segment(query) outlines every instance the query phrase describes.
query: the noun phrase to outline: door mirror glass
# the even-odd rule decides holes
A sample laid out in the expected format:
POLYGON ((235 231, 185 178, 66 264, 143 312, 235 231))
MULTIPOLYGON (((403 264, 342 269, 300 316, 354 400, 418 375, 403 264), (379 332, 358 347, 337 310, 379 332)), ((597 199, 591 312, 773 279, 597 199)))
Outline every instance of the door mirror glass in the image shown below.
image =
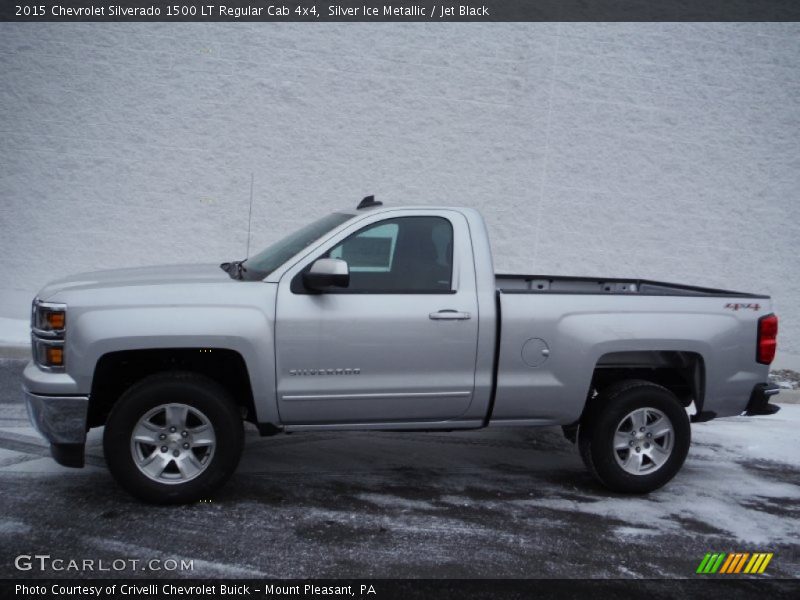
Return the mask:
POLYGON ((306 288, 312 291, 324 291, 332 287, 336 287, 345 288, 349 286, 350 278, 348 263, 344 260, 336 258, 320 258, 315 261, 308 270, 303 275, 303 282, 306 288))

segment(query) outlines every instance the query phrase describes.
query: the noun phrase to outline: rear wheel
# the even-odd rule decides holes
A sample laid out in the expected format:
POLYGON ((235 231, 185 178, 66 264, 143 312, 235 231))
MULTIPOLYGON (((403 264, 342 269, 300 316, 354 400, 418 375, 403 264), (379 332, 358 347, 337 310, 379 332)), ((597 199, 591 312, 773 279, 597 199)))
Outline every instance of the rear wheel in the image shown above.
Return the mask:
POLYGON ((631 380, 615 384, 604 390, 593 400, 592 405, 584 416, 579 429, 578 444, 583 461, 595 477, 605 486, 614 491, 629 493, 647 493, 663 486, 674 477, 684 463, 690 443, 691 433, 688 415, 674 394, 662 386, 644 380, 631 380))
POLYGON ((113 477, 130 493, 143 500, 156 503, 187 503, 207 497, 228 479, 237 466, 243 447, 243 427, 241 415, 226 390, 210 379, 193 373, 165 373, 148 377, 127 390, 113 407, 106 424, 104 436, 104 448, 106 460, 113 477))

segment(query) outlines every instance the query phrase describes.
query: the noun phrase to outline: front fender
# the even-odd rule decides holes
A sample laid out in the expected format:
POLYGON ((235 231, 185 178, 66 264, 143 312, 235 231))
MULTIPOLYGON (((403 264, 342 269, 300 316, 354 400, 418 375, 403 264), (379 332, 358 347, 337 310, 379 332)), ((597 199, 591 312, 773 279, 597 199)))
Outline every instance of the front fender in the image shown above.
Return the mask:
POLYGON ((113 307, 71 312, 66 344, 67 372, 75 382, 75 393, 88 394, 91 389, 95 368, 101 357, 108 353, 131 350, 182 348, 212 348, 233 350, 241 355, 247 367, 258 421, 278 423, 275 399, 273 326, 266 313, 254 307, 222 306, 177 307, 171 306, 142 306, 138 307, 113 307))

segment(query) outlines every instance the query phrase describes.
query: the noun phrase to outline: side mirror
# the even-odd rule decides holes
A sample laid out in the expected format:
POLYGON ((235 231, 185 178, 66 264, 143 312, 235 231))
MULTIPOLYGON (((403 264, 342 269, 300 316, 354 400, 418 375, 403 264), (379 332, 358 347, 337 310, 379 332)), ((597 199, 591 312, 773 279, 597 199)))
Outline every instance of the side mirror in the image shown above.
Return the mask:
POLYGON ((342 259, 320 258, 313 263, 308 271, 303 274, 303 282, 306 288, 313 291, 323 291, 332 287, 340 287, 345 288, 349 286, 350 277, 348 263, 342 259))

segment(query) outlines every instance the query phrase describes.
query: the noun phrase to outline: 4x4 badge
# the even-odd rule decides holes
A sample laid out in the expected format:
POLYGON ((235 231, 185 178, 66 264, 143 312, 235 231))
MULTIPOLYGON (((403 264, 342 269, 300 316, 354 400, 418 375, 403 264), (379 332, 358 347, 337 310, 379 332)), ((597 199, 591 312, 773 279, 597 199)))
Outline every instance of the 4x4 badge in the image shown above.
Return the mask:
POLYGON ((756 303, 727 303, 725 306, 726 309, 730 309, 736 311, 743 309, 750 309, 756 311, 760 310, 760 304, 756 303))

